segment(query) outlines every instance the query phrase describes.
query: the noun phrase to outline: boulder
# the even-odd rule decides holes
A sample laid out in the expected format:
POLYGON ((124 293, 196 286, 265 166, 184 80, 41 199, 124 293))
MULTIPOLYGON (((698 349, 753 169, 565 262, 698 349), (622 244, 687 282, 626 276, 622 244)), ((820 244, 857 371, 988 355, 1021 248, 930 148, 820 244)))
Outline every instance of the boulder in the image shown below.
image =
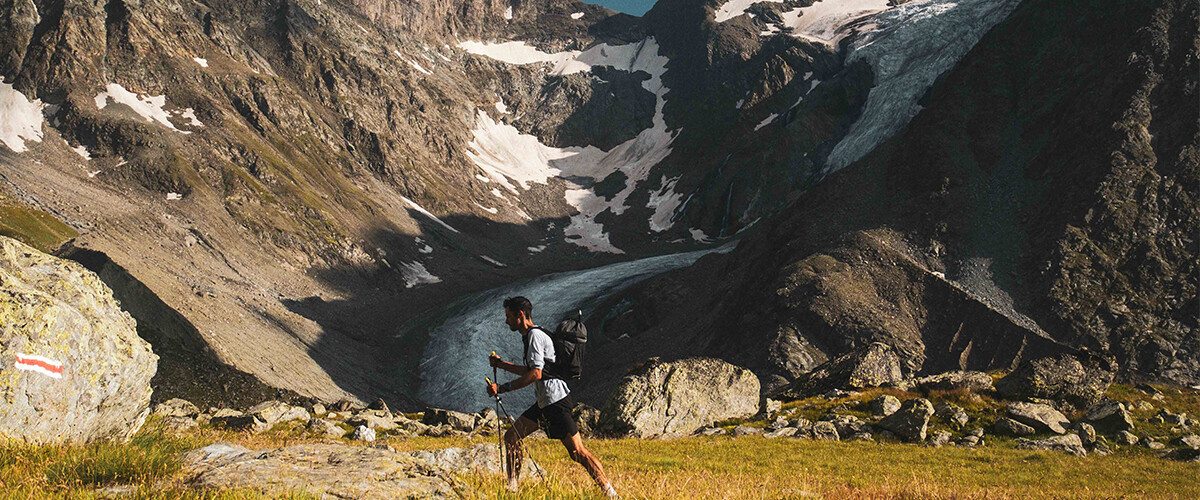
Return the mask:
POLYGON ((347 424, 353 427, 364 426, 379 431, 385 431, 392 430, 398 427, 395 419, 381 416, 371 411, 364 411, 357 415, 346 420, 347 424))
POLYGON ((209 422, 215 427, 230 430, 248 432, 252 434, 257 434, 269 430, 272 426, 264 421, 253 415, 247 414, 239 414, 219 417, 214 416, 209 422))
POLYGON ((859 432, 851 435, 844 440, 848 441, 874 441, 872 434, 869 432, 859 432))
POLYGON ((732 436, 739 437, 755 435, 760 435, 764 434, 764 429, 760 428, 743 425, 738 425, 732 430, 732 436))
POLYGON ((935 431, 926 442, 926 446, 937 447, 941 447, 950 443, 952 435, 947 431, 935 431))
POLYGON ((1091 447, 1088 452, 1096 456, 1104 456, 1111 455, 1112 451, 1108 444, 1103 441, 1098 439, 1091 447))
POLYGON ((996 434, 1004 436, 1019 437, 1031 436, 1037 432, 1034 428, 1011 418, 1003 417, 996 420, 992 428, 996 434))
POLYGON ((245 412, 248 415, 252 415, 264 422, 269 426, 273 426, 279 423, 297 420, 305 422, 309 420, 310 416, 307 410, 302 407, 292 406, 281 401, 265 401, 251 408, 245 412))
POLYGON ((812 437, 818 440, 838 441, 840 437, 834 424, 827 421, 821 421, 813 424, 811 429, 812 437))
POLYGON ((931 390, 946 391, 966 390, 971 391, 990 391, 994 389, 992 378, 988 374, 977 371, 952 371, 934 375, 922 377, 900 383, 899 387, 904 390, 917 390, 926 392, 931 390))
POLYGON ((598 424, 600 414, 600 410, 586 404, 579 403, 572 411, 572 414, 582 435, 586 437, 590 437, 594 435, 598 424))
POLYGON ((969 417, 961 407, 953 404, 943 402, 935 406, 935 414, 945 422, 955 426, 960 429, 968 423, 969 417))
POLYGON ((900 383, 903 379, 900 357, 892 347, 886 344, 875 342, 819 365, 809 372, 800 376, 780 393, 784 399, 801 399, 836 389, 860 389, 900 383))
POLYGON ((179 398, 174 398, 155 405, 152 414, 164 417, 181 417, 194 418, 200 414, 199 408, 190 402, 179 398))
POLYGON ((601 411, 598 424, 601 432, 606 434, 645 437, 685 436, 702 427, 721 420, 751 417, 759 411, 759 379, 750 371, 713 358, 691 358, 669 362, 653 358, 631 372, 623 379, 601 411))
POLYGON ((1156 415, 1165 423, 1174 426, 1181 426, 1186 424, 1186 413, 1175 414, 1164 408, 1161 408, 1156 415))
MULTIPOLYGON (((493 443, 481 443, 465 448, 447 448, 432 450, 421 450, 407 453, 412 457, 426 462, 434 466, 456 474, 476 474, 501 473, 500 456, 497 445, 493 443)), ((522 472, 522 477, 535 477, 540 472, 544 474, 545 470, 540 468, 526 456, 523 461, 522 472)))
POLYGON ((323 415, 327 412, 326 408, 323 404, 319 403, 312 404, 311 413, 318 416, 323 415))
POLYGON ((879 421, 878 426, 891 432, 905 440, 915 442, 923 441, 926 437, 927 423, 934 413, 933 405, 927 400, 920 397, 903 402, 900 409, 879 421))
POLYGON ((365 426, 361 425, 356 427, 351 437, 351 439, 358 441, 371 442, 375 441, 376 437, 376 431, 365 426))
POLYGON ((1171 444, 1178 447, 1183 447, 1195 450, 1200 450, 1200 435, 1191 434, 1172 439, 1171 444))
POLYGON ((776 414, 780 412, 782 408, 782 402, 780 401, 768 398, 765 398, 763 402, 762 414, 767 416, 771 416, 776 414))
POLYGON ((8 237, 0 236, 0 402, 0 441, 13 440, 36 444, 71 443, 128 439, 140 429, 150 412, 151 380, 157 369, 157 359, 149 344, 138 336, 133 318, 119 307, 110 290, 96 275, 77 263, 53 257, 8 237))
POLYGON ((1154 439, 1149 436, 1144 436, 1139 440, 1138 444, 1149 449, 1154 450, 1161 450, 1165 448, 1164 444, 1154 439))
POLYGON ((308 430, 312 433, 332 438, 339 438, 344 436, 345 432, 342 428, 330 421, 320 418, 311 418, 307 425, 308 430))
POLYGON ((1058 434, 1066 434, 1066 426, 1070 425, 1069 421, 1062 413, 1046 404, 1023 402, 1013 402, 1008 405, 1007 414, 1011 418, 1034 428, 1036 432, 1052 432, 1058 434))
POLYGON ((831 422, 837 430, 839 436, 849 436, 856 433, 867 431, 869 427, 866 423, 856 417, 849 415, 825 415, 821 420, 831 422))
POLYGON ((1016 446, 1019 449, 1050 450, 1059 451, 1073 455, 1080 456, 1086 456, 1087 452, 1079 436, 1075 434, 1066 434, 1042 439, 1019 439, 1016 446))
POLYGON ((422 419, 422 423, 430 426, 443 425, 447 425, 454 429, 465 432, 469 432, 474 429, 475 421, 475 417, 469 414, 450 410, 431 408, 427 408, 422 419))
POLYGON ((958 446, 967 447, 971 447, 980 446, 982 443, 982 439, 978 436, 969 435, 965 436, 958 441, 958 446))
POLYGON ((1112 434, 1132 430, 1134 426, 1133 421, 1124 404, 1112 399, 1103 399, 1087 409, 1082 419, 1095 427, 1097 431, 1106 434, 1112 434))
POLYGON ((399 498, 457 498, 470 488, 456 479, 452 472, 411 455, 384 448, 333 444, 309 444, 254 451, 228 444, 215 444, 183 455, 182 475, 187 486, 215 490, 253 490, 272 496, 285 496, 301 491, 318 498, 352 498, 366 500, 381 500, 399 498))
POLYGON ((177 434, 182 433, 197 428, 199 424, 192 418, 172 415, 163 417, 158 426, 162 430, 166 432, 177 434))
POLYGON ((767 432, 762 435, 767 438, 794 437, 799 431, 799 429, 792 427, 783 427, 778 429, 767 432))
POLYGON ((1091 446, 1096 442, 1097 434, 1093 426, 1084 422, 1080 422, 1075 425, 1075 429, 1080 437, 1081 440, 1085 446, 1091 446))
POLYGON ((870 401, 870 408, 873 416, 884 417, 892 414, 900 408, 901 404, 898 398, 892 395, 884 394, 875 398, 870 401))
POLYGON ((1119 431, 1116 438, 1119 444, 1123 444, 1129 446, 1137 444, 1139 440, 1137 436, 1132 433, 1128 431, 1119 431))
POLYGON ((1113 379, 1112 365, 1096 356, 1086 356, 1083 361, 1078 357, 1070 355, 1063 356, 1042 358, 1024 362, 1015 370, 995 383, 997 392, 1006 399, 1019 400, 1035 398, 1052 400, 1059 403, 1065 409, 1079 409, 1086 408, 1100 401, 1113 379))

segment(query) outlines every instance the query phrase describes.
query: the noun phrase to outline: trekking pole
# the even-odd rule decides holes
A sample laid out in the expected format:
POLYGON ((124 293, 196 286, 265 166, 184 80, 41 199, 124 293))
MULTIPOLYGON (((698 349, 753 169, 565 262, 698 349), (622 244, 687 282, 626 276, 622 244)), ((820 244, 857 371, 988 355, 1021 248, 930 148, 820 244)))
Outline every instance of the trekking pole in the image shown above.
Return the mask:
MULTIPOLYGON (((497 422, 498 448, 500 455, 500 464, 501 472, 507 476, 507 467, 504 450, 502 426, 501 423, 499 403, 499 399, 498 396, 495 407, 495 411, 497 422)), ((497 368, 493 365, 493 379, 498 381, 497 368)), ((491 355, 495 357, 495 350, 491 351, 491 355)))
MULTIPOLYGON (((507 410, 502 402, 498 392, 497 391, 496 398, 497 404, 508 419, 514 422, 514 435, 517 436, 517 443, 518 449, 525 449, 523 445, 523 440, 515 430, 515 420, 507 410)), ((526 454, 542 482, 549 488, 549 486, 540 466, 536 463, 531 454, 527 449, 526 454)), ((485 380, 489 385, 493 382, 485 377, 485 380)))

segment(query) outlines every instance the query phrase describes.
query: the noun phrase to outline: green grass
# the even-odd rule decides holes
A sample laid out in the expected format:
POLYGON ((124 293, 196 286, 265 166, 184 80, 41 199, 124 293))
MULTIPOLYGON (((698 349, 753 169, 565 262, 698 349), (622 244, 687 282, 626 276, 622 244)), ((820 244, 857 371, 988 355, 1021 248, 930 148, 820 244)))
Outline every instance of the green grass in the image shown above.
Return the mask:
POLYGON ((65 242, 79 235, 76 231, 52 216, 37 210, 21 206, 4 204, 0 195, 0 235, 13 238, 44 252, 50 252, 65 242))

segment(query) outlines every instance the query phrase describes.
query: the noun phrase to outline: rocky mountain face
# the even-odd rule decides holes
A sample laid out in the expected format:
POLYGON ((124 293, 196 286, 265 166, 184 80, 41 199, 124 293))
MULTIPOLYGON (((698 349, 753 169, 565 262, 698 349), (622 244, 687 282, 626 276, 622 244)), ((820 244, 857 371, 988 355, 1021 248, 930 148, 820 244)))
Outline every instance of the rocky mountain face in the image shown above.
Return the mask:
MULTIPOLYGON (((620 359, 634 352, 662 356, 713 355, 756 370, 766 387, 782 388, 821 363, 880 342, 897 350, 906 376, 956 369, 1014 369, 1022 361, 1073 352, 1127 379, 1156 379, 1191 385, 1200 383, 1200 305, 1197 301, 1198 144, 1196 4, 1185 2, 1059 2, 1027 0, 986 36, 923 97, 923 110, 898 134, 860 160, 828 176, 730 254, 709 256, 692 267, 651 280, 609 303, 593 324, 610 338, 630 336, 590 352, 591 359, 620 359)), ((599 382, 586 390, 600 395, 609 389, 599 382)), ((618 361, 598 368, 619 373, 618 361)))
MULTIPOLYGON (((425 335, 401 333, 401 325, 463 295, 543 274, 701 247, 753 232, 736 253, 647 284, 613 303, 604 330, 625 325, 637 341, 694 335, 695 350, 754 368, 768 386, 783 384, 822 361, 878 340, 904 353, 906 370, 1003 367, 1031 351, 1054 353, 1082 346, 1111 351, 1139 371, 1166 370, 1179 381, 1195 375, 1195 252, 1187 228, 1195 226, 1194 109, 1163 104, 1194 101, 1194 30, 1181 25, 1187 5, 1147 2, 1118 6, 1127 15, 1094 20, 1112 31, 1101 39, 1084 32, 1094 8, 1013 1, 662 0, 641 19, 580 2, 228 0, 0 0, 0 114, 0 204, 40 216, 1 221, 0 230, 53 241, 79 234, 59 251, 99 273, 161 357, 155 399, 184 395, 203 404, 238 396, 385 399, 395 407, 416 408, 425 335)), ((597 367, 621 371, 630 343, 610 344, 597 367)))

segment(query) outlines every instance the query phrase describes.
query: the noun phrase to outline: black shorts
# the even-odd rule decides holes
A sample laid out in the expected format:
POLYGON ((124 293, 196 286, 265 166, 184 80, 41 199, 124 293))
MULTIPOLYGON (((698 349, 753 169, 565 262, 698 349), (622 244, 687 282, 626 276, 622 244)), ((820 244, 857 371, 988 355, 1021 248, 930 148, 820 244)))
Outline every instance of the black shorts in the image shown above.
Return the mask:
POLYGON ((575 405, 569 395, 541 409, 536 402, 520 416, 539 424, 545 430, 548 437, 554 439, 561 439, 568 438, 578 433, 578 428, 572 414, 575 405))

